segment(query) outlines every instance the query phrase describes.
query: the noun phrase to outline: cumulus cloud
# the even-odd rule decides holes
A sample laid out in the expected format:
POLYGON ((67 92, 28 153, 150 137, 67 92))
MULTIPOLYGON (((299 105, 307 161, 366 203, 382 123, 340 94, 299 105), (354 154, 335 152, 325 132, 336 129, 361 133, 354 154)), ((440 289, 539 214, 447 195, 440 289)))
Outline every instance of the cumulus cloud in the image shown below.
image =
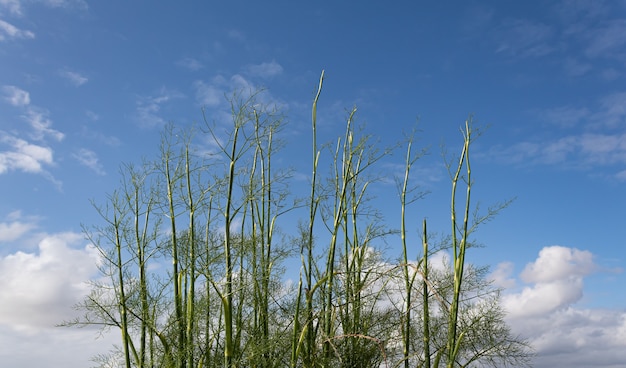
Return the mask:
POLYGON ((511 277, 513 273, 514 268, 514 264, 511 262, 503 262, 498 264, 495 270, 490 274, 490 278, 493 282, 494 286, 502 288, 513 288, 516 284, 516 280, 511 277))
POLYGON ((565 309, 523 320, 511 322, 515 332, 520 333, 529 338, 538 355, 533 362, 536 368, 559 367, 585 368, 590 367, 615 368, 623 367, 625 362, 623 352, 626 348, 626 312, 615 310, 591 309, 579 309, 571 307, 565 309))
POLYGON ((14 106, 25 106, 30 104, 30 96, 28 92, 21 89, 15 86, 10 85, 2 86, 2 91, 4 95, 4 100, 10 104, 14 106))
MULTIPOLYGON (((98 253, 90 246, 86 245, 81 234, 71 232, 41 235, 36 251, 19 251, 0 257, 0 349, 3 366, 12 367, 66 366, 82 365, 89 366, 91 358, 99 354, 106 353, 113 344, 119 341, 119 334, 116 330, 100 333, 97 328, 89 327, 80 329, 54 327, 58 324, 76 317, 76 311, 71 308, 88 294, 89 286, 84 282, 97 274, 98 253)), ((23 217, 17 210, 6 218, 16 220, 23 217)))
POLYGON ((2 359, 2 365, 6 367, 95 367, 96 365, 93 361, 94 357, 108 352, 111 346, 119 343, 119 332, 115 330, 102 333, 92 328, 61 328, 51 327, 47 329, 40 329, 35 333, 24 331, 16 331, 0 324, 0 355, 2 359))
POLYGON ((503 304, 512 318, 524 318, 531 317, 567 307, 576 302, 582 297, 583 285, 583 277, 591 273, 596 268, 591 252, 559 246, 550 246, 542 249, 536 261, 527 265, 521 274, 521 278, 525 283, 530 285, 523 288, 522 292, 506 295, 503 299, 503 304))
POLYGON ((536 261, 528 264, 521 274, 522 280, 528 283, 545 283, 557 281, 574 277, 580 278, 589 274, 594 271, 595 267, 592 253, 586 251, 559 246, 550 246, 542 249, 536 261))
MULTIPOLYGON (((519 275, 525 286, 520 289, 511 289, 503 295, 502 304, 508 313, 507 318, 514 332, 518 333, 529 339, 537 354, 534 364, 538 367, 566 366, 579 368, 588 367, 618 367, 624 364, 623 352, 626 347, 626 312, 617 310, 603 309, 579 309, 576 304, 582 299, 584 278, 600 269, 594 260, 593 254, 587 251, 560 246, 550 246, 542 249, 536 260, 528 264, 519 275)), ((505 280, 511 276, 510 262, 500 267, 505 280)), ((491 276, 495 281, 499 278, 491 276)))
POLYGON ((35 37, 35 35, 32 31, 24 30, 20 29, 13 25, 3 20, 0 20, 0 42, 13 39, 31 39, 35 37))
POLYGON ((0 136, 0 142, 10 146, 10 150, 6 151, 0 152, 0 175, 14 170, 32 173, 40 173, 45 172, 43 165, 53 165, 53 153, 51 148, 45 146, 33 144, 16 137, 4 134, 0 136))
POLYGON ((0 282, 3 286, 0 290, 0 324, 18 331, 35 331, 53 326, 72 316, 73 312, 71 307, 80 301, 89 292, 89 286, 84 282, 97 273, 97 262, 100 256, 92 246, 79 246, 83 238, 82 234, 69 232, 49 235, 42 238, 38 245, 38 252, 29 253, 20 251, 0 258, 0 282))

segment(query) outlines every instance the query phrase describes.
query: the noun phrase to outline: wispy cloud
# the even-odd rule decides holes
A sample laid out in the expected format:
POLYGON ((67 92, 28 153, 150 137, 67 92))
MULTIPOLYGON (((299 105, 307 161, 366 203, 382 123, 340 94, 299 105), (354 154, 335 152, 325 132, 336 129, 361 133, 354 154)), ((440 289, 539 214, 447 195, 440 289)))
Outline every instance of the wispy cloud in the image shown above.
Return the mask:
POLYGON ((139 97, 137 101, 136 116, 141 126, 150 128, 164 126, 167 120, 161 115, 161 110, 164 105, 174 99, 179 99, 184 97, 183 94, 175 90, 169 90, 164 87, 161 88, 156 96, 139 97))
POLYGON ((29 107, 22 117, 26 120, 33 129, 31 133, 32 138, 36 140, 42 140, 46 137, 49 136, 58 141, 63 140, 65 134, 59 131, 51 128, 52 122, 49 117, 48 111, 43 109, 33 107, 29 107))
POLYGON ((225 98, 224 91, 215 84, 211 83, 207 83, 199 80, 194 82, 194 87, 196 91, 196 99, 198 103, 203 106, 212 107, 216 107, 225 102, 225 98))
POLYGON ((612 58, 617 57, 621 59, 624 57, 624 47, 626 44, 626 40, 623 35, 626 31, 626 20, 620 19, 606 22, 602 25, 594 29, 590 30, 586 33, 589 43, 585 50, 586 55, 593 58, 600 57, 607 57, 612 58))
POLYGON ((491 157, 498 157, 498 160, 510 163, 530 165, 537 164, 566 164, 570 167, 583 168, 589 168, 598 165, 626 164, 626 133, 620 134, 601 134, 585 133, 587 134, 566 136, 556 140, 530 141, 520 142, 506 147, 502 146, 493 147, 490 152, 491 157))
POLYGON ((244 42, 246 39, 246 37, 242 30, 232 29, 228 31, 227 34, 229 38, 240 42, 244 42))
POLYGON ((43 0, 43 2, 49 6, 54 7, 69 8, 67 9, 76 8, 81 9, 83 10, 88 8, 88 5, 86 1, 82 0, 43 0))
MULTIPOLYGON (((38 2, 30 1, 30 3, 40 3, 46 6, 54 8, 74 9, 85 10, 89 7, 85 0, 39 0, 38 2)), ((24 12, 24 7, 22 6, 28 2, 24 0, 0 0, 0 7, 7 9, 12 14, 16 16, 22 16, 24 12)))
POLYGON ((525 18, 505 19, 491 29, 489 38, 494 44, 496 53, 516 58, 543 58, 554 56, 553 62, 562 63, 562 69, 567 76, 574 77, 586 76, 590 74, 605 80, 613 80, 623 75, 626 70, 624 62, 626 61, 626 40, 623 36, 626 32, 626 19, 620 16, 624 9, 622 2, 563 0, 548 8, 543 22, 525 18))
POLYGON ((227 103, 227 96, 239 93, 249 95, 259 89, 250 81, 240 74, 235 74, 228 78, 221 75, 217 75, 208 81, 199 80, 194 82, 194 86, 196 91, 196 100, 200 105, 215 108, 227 103))
POLYGON ((32 127, 31 137, 36 140, 44 140, 45 137, 49 136, 58 141, 60 141, 64 138, 64 134, 52 128, 52 123, 47 110, 31 105, 30 94, 27 92, 15 86, 7 85, 1 87, 4 95, 4 100, 10 104, 17 107, 23 108, 22 118, 32 127))
POLYGON ((626 91, 609 95, 600 100, 600 109, 593 117, 596 123, 602 127, 609 128, 623 127, 626 122, 626 91))
POLYGON ((36 36, 32 31, 20 29, 13 25, 3 20, 0 20, 0 41, 4 41, 14 39, 32 39, 36 36))
POLYGON ((38 174, 43 176, 50 181, 60 190, 62 185, 44 166, 54 166, 53 150, 47 143, 49 138, 58 141, 63 140, 65 135, 61 132, 52 128, 52 123, 47 110, 31 105, 30 94, 26 91, 14 86, 3 86, 4 100, 11 105, 18 107, 22 111, 20 117, 27 122, 31 129, 20 133, 0 131, 0 147, 4 148, 0 153, 0 174, 16 171, 38 174), (28 141, 20 137, 22 133, 38 143, 28 141))
POLYGON ((28 92, 21 89, 15 86, 10 85, 2 86, 2 91, 4 95, 4 100, 10 104, 14 106, 25 106, 30 104, 30 96, 28 92))
POLYGON ((498 53, 507 53, 513 56, 520 57, 535 57, 544 56, 554 51, 554 46, 552 46, 555 31, 551 26, 544 24, 523 19, 511 19, 503 22, 498 29, 498 45, 496 51, 498 53))
POLYGON ((572 57, 568 57, 565 61, 564 68, 567 74, 574 77, 578 77, 586 74, 592 70, 593 68, 591 63, 582 62, 572 57))
POLYGON ((32 221, 23 222, 22 216, 20 211, 13 211, 6 217, 5 222, 0 222, 0 242, 9 242, 14 241, 18 239, 30 231, 37 227, 36 223, 32 221))
MULTIPOLYGON (((507 145, 499 145, 492 147, 489 151, 489 157, 502 162, 526 166, 535 165, 560 165, 561 168, 593 170, 614 169, 618 166, 626 164, 626 132, 622 129, 626 120, 626 92, 619 92, 600 98, 593 107, 567 105, 533 112, 537 118, 559 129, 547 129, 540 135, 528 134, 534 138, 507 145), (568 129, 567 134, 563 134, 563 129, 568 129)), ((606 174, 622 181, 621 167, 614 174, 606 174)))
POLYGON ((272 95, 269 91, 265 90, 257 85, 250 79, 241 74, 237 73, 228 78, 222 75, 217 75, 207 81, 199 80, 195 81, 193 85, 195 90, 196 100, 200 106, 210 109, 210 118, 222 123, 228 122, 231 118, 229 99, 234 96, 238 99, 254 98, 254 102, 270 110, 274 108, 284 111, 288 108, 288 104, 272 95))
POLYGON ((283 67, 275 61, 266 62, 259 64, 255 64, 247 66, 246 69, 249 74, 256 77, 265 78, 270 78, 279 75, 283 72, 283 67))
POLYGON ((0 6, 6 9, 8 9, 10 13, 14 15, 18 15, 18 16, 22 14, 22 9, 21 4, 22 0, 0 0, 0 6))
POLYGON ((75 86, 79 87, 80 86, 88 82, 89 79, 83 75, 77 72, 65 69, 59 71, 59 75, 64 78, 66 79, 75 86))
POLYGON ((196 59, 188 57, 181 59, 175 64, 192 71, 196 71, 201 69, 204 67, 202 63, 196 59))
POLYGON ((98 175, 107 175, 102 165, 99 161, 97 154, 95 152, 85 148, 82 148, 72 155, 79 163, 87 167, 93 171, 98 175))
POLYGON ((552 108, 541 111, 538 114, 541 119, 551 124, 553 124, 563 128, 571 128, 577 126, 591 116, 591 111, 585 107, 562 106, 560 107, 552 108))

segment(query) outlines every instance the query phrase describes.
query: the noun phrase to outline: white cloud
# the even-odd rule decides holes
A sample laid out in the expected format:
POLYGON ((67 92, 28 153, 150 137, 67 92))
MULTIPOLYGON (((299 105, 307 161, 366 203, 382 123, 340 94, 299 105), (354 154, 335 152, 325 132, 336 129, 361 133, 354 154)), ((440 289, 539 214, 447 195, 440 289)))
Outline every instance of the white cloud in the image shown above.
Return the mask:
POLYGON ((18 331, 34 332, 56 325, 74 315, 72 306, 81 301, 89 290, 89 285, 85 282, 97 273, 97 262, 100 256, 92 246, 74 247, 85 238, 80 233, 61 233, 46 236, 38 243, 38 253, 28 253, 20 251, 0 258, 0 282, 3 286, 0 290, 0 324, 18 331))
POLYGON ((626 348, 625 332, 626 328, 626 313, 622 311, 595 309, 578 309, 571 307, 550 313, 512 322, 512 326, 515 332, 520 333, 529 338, 537 354, 533 363, 536 368, 559 367, 584 368, 590 367, 611 368, 624 367, 625 362, 623 352, 626 348))
POLYGON ((520 276, 527 285, 519 292, 503 296, 503 305, 511 318, 529 318, 569 307, 583 297, 583 278, 593 272, 597 267, 590 252, 559 246, 550 246, 542 248, 537 259, 525 267, 520 276))
POLYGON ((265 62, 260 64, 250 65, 246 69, 251 75, 263 78, 270 78, 280 74, 283 72, 283 67, 275 61, 270 62, 265 62))
POLYGON ((193 84, 195 90, 196 100, 199 105, 207 109, 207 120, 220 124, 232 124, 232 114, 230 102, 241 102, 251 98, 257 106, 262 106, 269 110, 273 109, 283 111, 287 110, 287 103, 276 98, 268 91, 256 85, 241 74, 235 74, 228 78, 221 75, 217 75, 208 81, 197 80, 193 84), (237 101, 231 101, 233 97, 237 101))
POLYGON ((614 177, 620 181, 625 181, 626 183, 626 170, 625 170, 618 172, 614 177))
POLYGON ((623 36, 626 31, 626 20, 622 19, 604 21, 601 26, 589 31, 587 34, 589 38, 589 44, 585 52, 590 57, 615 57, 622 53, 626 41, 623 36))
POLYGON ((600 109, 593 118, 599 126, 611 128, 620 127, 626 122, 626 92, 619 92, 606 96, 600 100, 600 109))
POLYGON ((21 211, 14 211, 7 216, 7 222, 0 222, 0 242, 8 242, 13 241, 20 238, 28 232, 33 229, 37 227, 34 222, 25 222, 21 221, 21 211))
POLYGON ((245 35, 242 31, 234 29, 232 29, 228 31, 228 37, 232 39, 240 42, 244 42, 246 40, 246 36, 245 35))
MULTIPOLYGON (((503 295, 502 302, 508 313, 507 319, 514 332, 528 338, 538 355, 534 362, 536 367, 546 367, 563 366, 579 368, 594 366, 610 368, 623 366, 624 361, 623 352, 626 346, 626 312, 617 310, 577 308, 576 303, 582 299, 584 278, 599 269, 591 252, 560 246, 550 246, 542 249, 534 262, 529 263, 519 276, 527 285, 520 290, 511 290, 503 295)), ((507 280, 511 271, 507 265, 504 274, 507 280)))
POLYGON ((225 98, 224 91, 212 84, 208 84, 202 81, 197 81, 193 83, 196 90, 196 99, 199 104, 203 106, 212 107, 216 107, 225 102, 225 98))
POLYGON ((32 138, 36 140, 43 140, 46 136, 50 136, 54 139, 58 141, 62 141, 65 135, 59 131, 51 128, 53 122, 49 119, 47 110, 37 108, 29 107, 25 113, 22 117, 30 124, 34 131, 31 134, 32 138))
POLYGON ((516 280, 513 278, 511 278, 514 268, 514 264, 511 262, 502 262, 496 266, 496 269, 491 273, 489 277, 493 282, 495 287, 506 288, 512 288, 516 286, 516 280))
POLYGON ((119 332, 115 330, 103 333, 97 331, 93 328, 71 328, 51 327, 47 329, 40 329, 36 334, 23 331, 16 331, 4 326, 0 325, 0 355, 3 367, 93 367, 97 366, 92 359, 98 355, 107 353, 115 344, 119 344, 119 332))
POLYGON ((626 163, 626 133, 620 134, 596 134, 588 133, 577 136, 566 136, 553 141, 520 142, 507 147, 499 146, 491 148, 490 155, 504 162, 530 165, 537 164, 551 165, 564 163, 577 168, 595 168, 599 165, 603 166, 626 163))
POLYGON ((78 162, 87 167, 93 171, 98 175, 107 175, 102 165, 99 161, 97 154, 89 149, 82 148, 77 152, 72 155, 78 162))
MULTIPOLYGON (((58 8, 63 8, 68 9, 75 8, 83 10, 88 8, 87 3, 83 0, 39 0, 35 1, 30 1, 34 3, 36 2, 41 3, 49 7, 58 8)), ((23 15, 23 9, 22 5, 27 2, 24 0, 0 0, 0 7, 3 7, 9 10, 10 13, 14 15, 19 16, 23 15)))
POLYGON ((61 70, 60 72, 59 70, 59 75, 68 80, 75 86, 78 87, 88 82, 88 78, 81 74, 80 73, 68 70, 61 70))
POLYGON ((15 170, 31 173, 46 173, 42 165, 53 165, 53 153, 51 148, 43 146, 32 144, 22 139, 4 134, 0 136, 0 143, 5 143, 12 148, 8 151, 0 152, 0 174, 15 170))
POLYGON ((34 140, 43 140, 46 136, 50 136, 54 139, 60 141, 64 138, 64 134, 56 130, 51 128, 52 122, 48 116, 49 114, 47 110, 30 105, 31 102, 29 93, 15 86, 7 85, 1 87, 1 89, 4 95, 4 100, 10 104, 17 107, 23 107, 23 111, 22 118, 28 122, 33 129, 31 135, 34 140))
POLYGON ((544 24, 522 19, 505 20, 499 28, 497 34, 500 39, 498 48, 496 50, 497 53, 505 52, 512 56, 533 57, 539 57, 544 56, 553 52, 554 48, 551 44, 554 37, 554 31, 551 26, 544 24))
POLYGON ((550 246, 542 248, 536 261, 527 265, 521 274, 522 280, 528 283, 540 283, 557 281, 574 277, 582 277, 589 274, 594 271, 595 267, 593 256, 589 251, 585 251, 559 246, 550 246))
POLYGON ((91 366, 90 361, 94 356, 107 352, 113 344, 119 341, 119 333, 115 330, 102 334, 95 328, 91 327, 78 329, 54 327, 58 324, 78 316, 72 306, 83 300, 89 291, 89 286, 84 282, 97 274, 98 253, 90 246, 85 245, 81 234, 69 232, 68 233, 46 234, 39 241, 37 251, 33 252, 18 251, 0 258, 0 349, 3 366, 13 367, 70 366, 91 366))
POLYGON ((203 66, 201 62, 200 62, 196 59, 187 57, 182 59, 177 62, 177 66, 178 65, 192 71, 196 71, 202 68, 203 68, 203 66))
POLYGON ((30 104, 30 96, 28 92, 21 89, 15 86, 7 85, 2 86, 2 91, 4 95, 4 100, 10 104, 14 106, 25 106, 30 104))
POLYGON ((239 91, 245 94, 253 93, 257 89, 252 82, 249 81, 245 78, 239 74, 234 74, 230 80, 230 84, 232 91, 239 91))
POLYGON ((171 100, 175 99, 184 98, 183 94, 175 90, 169 90, 163 87, 156 96, 140 97, 137 101, 137 106, 136 115, 139 122, 142 126, 149 128, 163 126, 167 120, 162 117, 161 110, 162 106, 171 100))
POLYGON ((560 107, 548 109, 540 112, 541 118, 552 124, 555 124, 561 127, 568 128, 574 127, 586 119, 590 118, 591 112, 587 108, 583 107, 562 106, 560 107))
POLYGON ((33 32, 26 30, 22 30, 11 24, 5 21, 0 19, 0 41, 3 41, 11 39, 31 39, 35 37, 35 35, 33 32))
POLYGON ((564 66, 566 73, 569 75, 577 77, 587 74, 592 69, 592 65, 588 63, 582 62, 570 57, 565 60, 564 66))
POLYGON ((85 114, 89 120, 95 121, 99 120, 100 116, 94 112, 90 110, 86 110, 85 113, 85 114))
MULTIPOLYGON (((561 168, 593 170, 604 169, 626 163, 626 133, 621 129, 626 121, 626 92, 616 92, 599 99, 593 108, 582 106, 564 106, 533 112, 541 119, 559 128, 579 128, 579 133, 519 142, 507 145, 499 145, 491 148, 488 155, 496 160, 508 163, 527 165, 543 164, 548 165, 560 165, 561 168)), ((620 180, 622 167, 614 173, 607 173, 603 176, 612 176, 620 180)))
POLYGON ((22 15, 21 0, 0 0, 0 6, 1 6, 9 10, 10 13, 16 15, 22 15))

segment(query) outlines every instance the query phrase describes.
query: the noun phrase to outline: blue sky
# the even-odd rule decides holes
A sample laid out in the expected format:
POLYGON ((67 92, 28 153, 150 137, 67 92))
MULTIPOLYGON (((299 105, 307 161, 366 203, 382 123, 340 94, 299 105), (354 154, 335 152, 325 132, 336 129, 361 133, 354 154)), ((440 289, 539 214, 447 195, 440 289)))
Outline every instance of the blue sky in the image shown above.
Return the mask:
MULTIPOLYGON (((410 208, 416 234, 422 218, 427 217, 433 230, 447 231, 449 185, 440 152, 443 143, 453 152, 460 141, 459 128, 471 112, 477 125, 487 128, 474 147, 475 196, 484 206, 515 197, 513 204, 475 234, 484 247, 472 252, 471 262, 491 265, 495 282, 506 289, 502 298, 514 330, 529 337, 537 351, 536 367, 590 367, 617 367, 626 365, 626 298, 623 293, 626 246, 623 234, 626 199, 626 6, 623 1, 440 2, 433 4, 366 2, 207 2, 40 0, 0 0, 0 192, 0 337, 0 358, 11 366, 60 365, 83 368, 91 355, 105 351, 117 335, 98 336, 93 330, 62 330, 51 326, 73 314, 71 307, 87 290, 81 282, 96 276, 95 256, 81 236, 81 224, 97 224, 99 220, 89 201, 100 203, 119 185, 118 165, 157 155, 161 128, 169 121, 185 127, 202 121, 202 107, 213 120, 223 120, 227 105, 223 95, 242 88, 268 88, 262 98, 279 105, 286 116, 286 161, 298 174, 308 175, 310 127, 310 105, 322 68, 327 72, 320 104, 320 141, 333 141, 342 133, 347 109, 357 105, 359 122, 385 146, 398 141, 419 122, 418 144, 431 152, 417 164, 416 179, 430 195, 410 208)), ((394 187, 381 185, 373 189, 389 218, 396 216, 394 187)), ((400 154, 389 158, 389 164, 403 162, 400 154)))

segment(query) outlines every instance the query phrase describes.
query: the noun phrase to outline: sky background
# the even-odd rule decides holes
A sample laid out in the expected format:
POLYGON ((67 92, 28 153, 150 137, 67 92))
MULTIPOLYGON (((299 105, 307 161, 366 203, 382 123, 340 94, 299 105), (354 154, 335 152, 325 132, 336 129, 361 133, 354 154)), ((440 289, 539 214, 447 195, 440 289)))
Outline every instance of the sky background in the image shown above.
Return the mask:
MULTIPOLYGON (((280 106, 286 117, 286 164, 305 177, 310 174, 310 107, 322 68, 327 72, 320 104, 320 141, 330 142, 343 133, 347 109, 358 106, 357 120, 384 145, 399 141, 419 123, 418 145, 430 151, 416 166, 416 179, 430 195, 410 208, 411 229, 416 235, 425 216, 435 231, 447 231, 449 182, 440 152, 443 143, 453 152, 462 139, 458 130, 470 113, 485 131, 474 147, 475 198, 485 205, 516 198, 509 207, 475 234, 485 248, 472 249, 471 262, 491 266, 494 283, 504 288, 503 301, 513 330, 530 339, 537 353, 535 367, 626 367, 626 247, 624 236, 626 193, 626 1, 442 1, 435 4, 414 2, 171 1, 0 0, 0 247, 0 360, 5 367, 52 366, 87 367, 91 356, 107 352, 118 333, 100 335, 92 329, 62 329, 53 326, 75 315, 71 307, 89 291, 84 281, 97 277, 96 256, 81 233, 81 224, 96 225, 101 221, 89 200, 102 204, 119 183, 118 165, 157 155, 161 130, 168 121, 185 127, 202 121, 202 107, 215 122, 223 119, 228 107, 224 95, 242 88, 268 88, 262 98, 280 106)), ((389 218, 397 217, 395 187, 380 185, 373 190, 389 218)), ((390 256, 400 255, 399 246, 389 243, 390 256)), ((402 153, 389 160, 403 163, 402 153)))

